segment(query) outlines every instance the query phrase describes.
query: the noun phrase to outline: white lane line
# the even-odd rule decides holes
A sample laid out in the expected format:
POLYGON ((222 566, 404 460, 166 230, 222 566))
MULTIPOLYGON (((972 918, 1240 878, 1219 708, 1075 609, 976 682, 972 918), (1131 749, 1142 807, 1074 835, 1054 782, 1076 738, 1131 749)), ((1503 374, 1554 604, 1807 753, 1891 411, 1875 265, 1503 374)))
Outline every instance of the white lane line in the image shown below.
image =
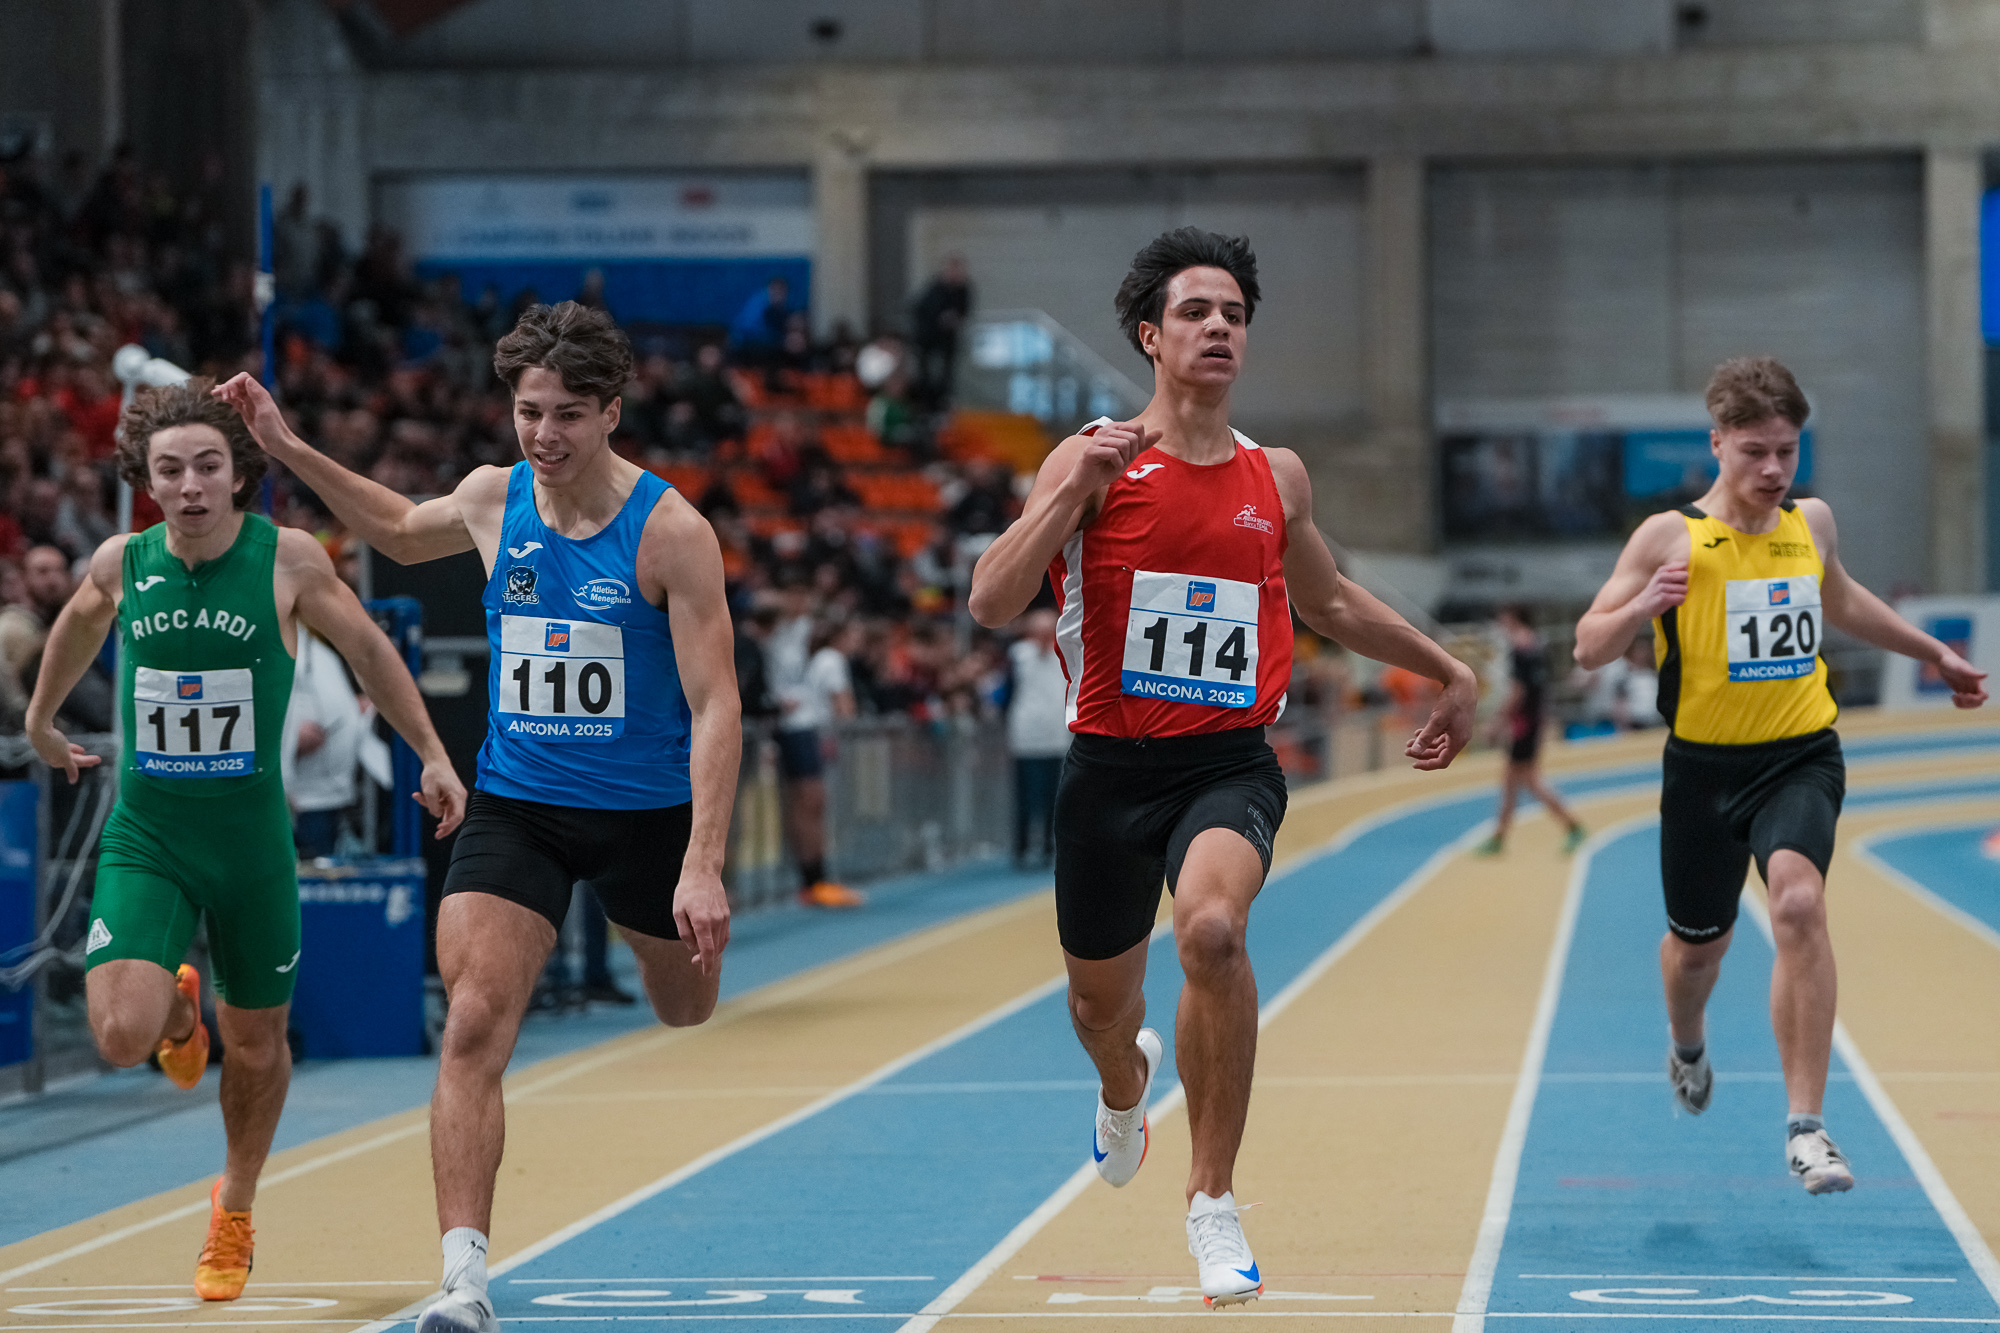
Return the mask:
POLYGON ((1596 854, 1611 843, 1658 821, 1657 814, 1645 814, 1618 822, 1589 837, 1576 854, 1546 964, 1538 1005, 1495 1161, 1475 1246, 1455 1314, 1453 1333, 1483 1333, 1487 1305, 1510 1216, 1523 1152, 1587 879, 1596 854))
MULTIPOLYGON (((42 1257, 0 1272, 0 1283, 55 1265, 182 1219, 201 1215, 210 1210, 210 1201, 205 1198, 108 1232, 42 1257)), ((266 1176, 260 1182, 260 1189, 274 1186, 424 1132, 428 1125, 428 1117, 421 1117, 412 1124, 372 1136, 342 1149, 320 1155, 266 1176)))
MULTIPOLYGON (((1259 1010, 1259 1031, 1304 993, 1378 925, 1433 878, 1451 860, 1488 834, 1492 820, 1480 821, 1431 856, 1390 893, 1371 907, 1337 940, 1259 1010)), ((1095 1175, 1094 1165, 1086 1161, 1068 1180, 1003 1237, 999 1243, 912 1318, 897 1333, 926 1333, 983 1283, 1077 1197, 1095 1175)), ((1184 1088, 1177 1086, 1148 1111, 1156 1119, 1179 1106, 1184 1098, 1184 1088)), ((1332 855, 1361 835, 1357 824, 1332 841, 1321 855, 1332 855)))
POLYGON ((1526 1273, 1517 1275, 1520 1280, 1670 1280, 1748 1282, 1847 1282, 1925 1284, 1955 1284, 1959 1279, 1947 1277, 1863 1277, 1821 1274, 1797 1276, 1751 1276, 1731 1274, 1701 1275, 1648 1273, 1644 1274, 1537 1274, 1526 1273))
MULTIPOLYGON (((1873 844, 1885 839, 1941 830, 1904 827, 1881 830, 1863 837, 1852 848, 1853 855, 1936 912, 1996 948, 2000 948, 2000 930, 1947 900, 1913 877, 1887 862, 1874 848, 1873 844)), ((1947 827, 1965 827, 1956 823, 1947 827)))
MULTIPOLYGON (((262 1295, 299 1288, 350 1287, 429 1286, 427 1282, 412 1280, 365 1281, 355 1280, 281 1282, 258 1279, 256 1283, 257 1294, 262 1295)), ((103 1291, 125 1290, 136 1291, 159 1290, 181 1292, 187 1290, 190 1284, 184 1281, 171 1284, 120 1284, 11 1287, 3 1289, 10 1293, 43 1292, 103 1291)))
MULTIPOLYGON (((489 1277, 501 1276, 717 1164, 859 1094, 936 1053, 1001 1022, 1064 988, 1066 977, 1058 975, 990 1011, 890 1061, 857 1080, 698 1157, 671 1172, 547 1236, 490 1267, 489 1277)), ((355 1333, 383 1333, 421 1312, 433 1298, 435 1291, 389 1317, 359 1326, 355 1333)))
POLYGON ((933 1276, 831 1275, 744 1277, 644 1277, 509 1279, 511 1285, 559 1285, 619 1283, 740 1283, 865 1281, 870 1282, 925 1282, 937 1280, 933 1276))
MULTIPOLYGON (((1842 1022, 1835 1019, 1833 1046, 1854 1076, 1855 1082, 1889 1133, 1968 1262, 1996 1304, 2000 1304, 2000 1264, 1926 1150, 1884 1088, 1842 1022)), ((1760 896, 1745 892, 1742 906, 1775 949, 1767 908, 1760 896)))

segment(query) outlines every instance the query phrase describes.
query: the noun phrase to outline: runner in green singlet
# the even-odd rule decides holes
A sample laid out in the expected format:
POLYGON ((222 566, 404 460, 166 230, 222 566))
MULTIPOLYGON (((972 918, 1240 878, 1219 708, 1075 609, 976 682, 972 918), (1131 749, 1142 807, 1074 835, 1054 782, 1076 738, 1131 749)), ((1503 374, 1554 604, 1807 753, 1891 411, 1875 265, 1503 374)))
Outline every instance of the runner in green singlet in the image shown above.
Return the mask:
POLYGON ((250 1208, 289 1085, 286 1013, 302 955, 296 865, 278 755, 302 623, 340 650, 381 712, 424 759, 421 800, 448 834, 461 819, 466 799, 406 667, 310 535, 244 512, 266 463, 238 415, 200 382, 141 392, 121 421, 117 458, 122 476, 156 500, 166 520, 142 533, 111 537, 91 557, 90 572, 51 629, 25 727, 40 756, 76 781, 79 769, 100 762, 53 727, 52 718, 115 624, 121 645, 122 746, 118 803, 103 831, 86 951, 88 1014, 100 1053, 115 1066, 133 1066, 154 1053, 175 1083, 192 1088, 206 1067, 209 1041, 199 1010, 199 978, 183 959, 198 921, 206 918, 220 1030, 228 1050, 220 1091, 228 1148, 226 1169, 212 1190, 209 1235, 197 1264, 194 1289, 203 1299, 230 1300, 242 1292, 251 1262, 250 1208))

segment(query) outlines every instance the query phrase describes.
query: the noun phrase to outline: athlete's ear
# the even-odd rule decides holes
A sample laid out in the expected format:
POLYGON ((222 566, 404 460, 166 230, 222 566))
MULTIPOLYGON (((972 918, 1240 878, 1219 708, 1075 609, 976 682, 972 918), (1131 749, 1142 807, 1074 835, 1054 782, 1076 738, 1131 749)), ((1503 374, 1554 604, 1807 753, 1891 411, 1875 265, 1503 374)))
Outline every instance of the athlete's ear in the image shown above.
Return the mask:
POLYGON ((1711 454, 1719 459, 1722 451, 1722 444, 1719 430, 1712 427, 1710 433, 1711 454))
POLYGON ((606 435, 616 432, 622 413, 622 396, 613 394, 604 405, 603 412, 606 422, 606 435))

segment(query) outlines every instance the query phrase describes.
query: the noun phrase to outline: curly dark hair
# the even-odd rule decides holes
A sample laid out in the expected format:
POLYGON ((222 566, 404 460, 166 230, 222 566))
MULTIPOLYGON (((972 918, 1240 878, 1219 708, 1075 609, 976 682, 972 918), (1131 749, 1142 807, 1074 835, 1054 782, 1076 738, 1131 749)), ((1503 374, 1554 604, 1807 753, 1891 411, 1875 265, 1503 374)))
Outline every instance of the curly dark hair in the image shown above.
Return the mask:
POLYGON ((601 409, 620 395, 632 375, 633 359, 629 339, 605 311, 566 300, 554 305, 535 304, 523 312, 514 328, 497 342, 493 363, 496 373, 515 391, 525 370, 540 367, 556 372, 569 392, 595 397, 601 409))
POLYGON ((1135 349, 1145 356, 1138 329, 1141 322, 1159 325, 1163 320, 1167 288, 1173 276, 1193 267, 1216 267, 1229 273, 1237 282, 1244 299, 1244 319, 1248 325, 1260 296, 1256 259, 1246 236, 1228 237, 1188 225, 1159 235, 1137 253, 1114 299, 1119 324, 1135 349))
POLYGON ((237 486, 232 498, 235 509, 248 510, 269 464, 241 416, 230 404, 211 395, 214 379, 203 377, 175 386, 139 388, 121 417, 114 456, 120 476, 138 491, 146 491, 150 485, 149 448, 156 433, 182 425, 204 425, 215 429, 227 444, 237 486))
POLYGON ((1738 357, 1721 363, 1714 372, 1705 391, 1705 404, 1718 427, 1747 427, 1778 418, 1802 429, 1811 411, 1807 399, 1790 370, 1773 357, 1738 357))

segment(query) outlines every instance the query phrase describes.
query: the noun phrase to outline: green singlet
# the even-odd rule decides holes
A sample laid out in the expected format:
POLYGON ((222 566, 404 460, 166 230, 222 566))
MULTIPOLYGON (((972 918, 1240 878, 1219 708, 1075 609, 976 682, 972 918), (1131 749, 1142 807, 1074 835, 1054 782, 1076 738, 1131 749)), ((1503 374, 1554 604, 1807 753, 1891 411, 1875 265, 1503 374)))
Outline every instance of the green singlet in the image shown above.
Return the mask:
POLYGON ((173 971, 181 963, 199 918, 206 917, 216 993, 235 1008, 269 1008, 289 1002, 300 954, 300 925, 294 844, 280 769, 280 745, 296 660, 284 646, 273 588, 278 529, 261 516, 245 514, 238 537, 223 555, 190 569, 167 549, 165 523, 132 536, 125 547, 118 622, 121 650, 120 704, 123 724, 119 801, 102 834, 87 951, 87 968, 114 959, 141 959, 173 971))

